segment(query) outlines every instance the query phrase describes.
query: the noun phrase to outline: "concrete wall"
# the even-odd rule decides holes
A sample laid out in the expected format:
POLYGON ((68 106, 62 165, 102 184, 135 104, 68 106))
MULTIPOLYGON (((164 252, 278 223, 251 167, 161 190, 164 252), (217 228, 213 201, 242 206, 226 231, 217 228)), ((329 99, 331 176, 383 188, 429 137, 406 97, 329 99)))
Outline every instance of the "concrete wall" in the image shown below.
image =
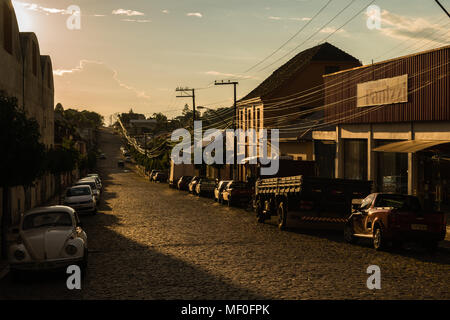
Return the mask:
MULTIPOLYGON (((0 0, 0 91, 4 91, 9 96, 17 97, 18 106, 24 110, 30 118, 35 118, 40 126, 41 140, 48 149, 54 145, 54 97, 53 74, 50 56, 41 56, 37 36, 33 33, 20 33, 13 6, 10 0, 0 0), (11 46, 8 40, 11 39, 11 46)), ((35 183, 35 185, 26 191, 22 186, 11 188, 11 212, 13 222, 17 222, 20 213, 27 209, 38 205, 50 198, 55 193, 54 177, 47 175, 35 183)))

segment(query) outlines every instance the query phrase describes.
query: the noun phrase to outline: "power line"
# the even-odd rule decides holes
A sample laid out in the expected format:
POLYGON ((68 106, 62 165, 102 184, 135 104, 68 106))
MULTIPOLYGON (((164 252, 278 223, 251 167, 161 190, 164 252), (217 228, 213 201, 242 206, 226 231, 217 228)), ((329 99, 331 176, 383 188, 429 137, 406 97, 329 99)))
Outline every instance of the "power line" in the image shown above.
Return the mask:
MULTIPOLYGON (((343 12, 355 2, 357 0, 352 0, 343 8, 332 18, 327 22, 318 30, 311 35, 301 43, 281 57, 276 60, 268 65, 258 70, 259 72, 265 70, 286 57, 296 50, 313 37, 320 32, 332 22, 343 12)), ((375 1, 376 0, 372 0, 371 3, 375 1)))
POLYGON ((323 12, 333 0, 329 0, 309 21, 303 26, 292 36, 286 41, 278 48, 269 55, 245 71, 244 73, 247 73, 252 70, 256 67, 264 62, 274 55, 279 51, 285 46, 299 34, 322 12, 323 12))

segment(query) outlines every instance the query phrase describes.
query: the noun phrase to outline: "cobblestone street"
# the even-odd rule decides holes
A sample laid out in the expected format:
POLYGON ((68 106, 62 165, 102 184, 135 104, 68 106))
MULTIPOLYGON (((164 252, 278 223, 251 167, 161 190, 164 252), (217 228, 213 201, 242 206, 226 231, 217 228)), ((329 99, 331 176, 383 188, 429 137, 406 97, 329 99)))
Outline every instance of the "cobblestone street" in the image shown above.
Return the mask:
POLYGON ((344 243, 340 232, 290 230, 281 233, 273 223, 258 224, 252 212, 220 205, 210 199, 197 197, 168 188, 167 184, 151 183, 133 171, 130 163, 125 170, 117 168, 120 143, 119 137, 102 130, 99 146, 107 156, 107 160, 99 160, 100 171, 105 189, 100 210, 96 216, 81 216, 89 239, 89 268, 80 290, 69 291, 66 287, 66 275, 43 274, 29 275, 21 282, 15 284, 9 275, 0 281, 0 299, 184 299, 450 299, 450 255, 448 250, 442 248, 434 255, 419 247, 387 252, 377 252, 367 243, 352 245, 344 243), (368 290, 366 268, 371 265, 378 265, 381 269, 381 290, 368 290))

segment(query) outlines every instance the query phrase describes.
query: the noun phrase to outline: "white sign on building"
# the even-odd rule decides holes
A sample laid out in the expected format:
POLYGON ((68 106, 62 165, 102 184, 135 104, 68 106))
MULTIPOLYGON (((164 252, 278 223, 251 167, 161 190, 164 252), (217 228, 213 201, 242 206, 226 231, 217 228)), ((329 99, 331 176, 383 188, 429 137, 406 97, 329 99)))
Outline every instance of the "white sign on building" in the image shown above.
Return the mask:
POLYGON ((361 83, 357 84, 357 107, 361 107, 381 105, 408 102, 408 76, 406 73, 405 75, 361 83))

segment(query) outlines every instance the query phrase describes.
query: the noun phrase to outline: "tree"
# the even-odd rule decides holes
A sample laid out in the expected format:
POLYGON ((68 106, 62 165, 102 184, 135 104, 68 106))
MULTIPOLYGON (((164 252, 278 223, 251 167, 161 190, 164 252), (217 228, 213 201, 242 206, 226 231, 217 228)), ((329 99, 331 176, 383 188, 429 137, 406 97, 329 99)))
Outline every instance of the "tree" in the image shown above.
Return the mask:
POLYGON ((0 158, 0 186, 3 192, 1 227, 2 255, 6 256, 6 233, 11 224, 12 220, 10 209, 10 188, 16 186, 30 186, 39 177, 44 173, 45 167, 45 145, 39 141, 40 137, 39 126, 36 120, 27 118, 26 113, 18 108, 16 98, 7 97, 3 92, 0 92, 0 143, 2 150, 2 155, 0 158))

